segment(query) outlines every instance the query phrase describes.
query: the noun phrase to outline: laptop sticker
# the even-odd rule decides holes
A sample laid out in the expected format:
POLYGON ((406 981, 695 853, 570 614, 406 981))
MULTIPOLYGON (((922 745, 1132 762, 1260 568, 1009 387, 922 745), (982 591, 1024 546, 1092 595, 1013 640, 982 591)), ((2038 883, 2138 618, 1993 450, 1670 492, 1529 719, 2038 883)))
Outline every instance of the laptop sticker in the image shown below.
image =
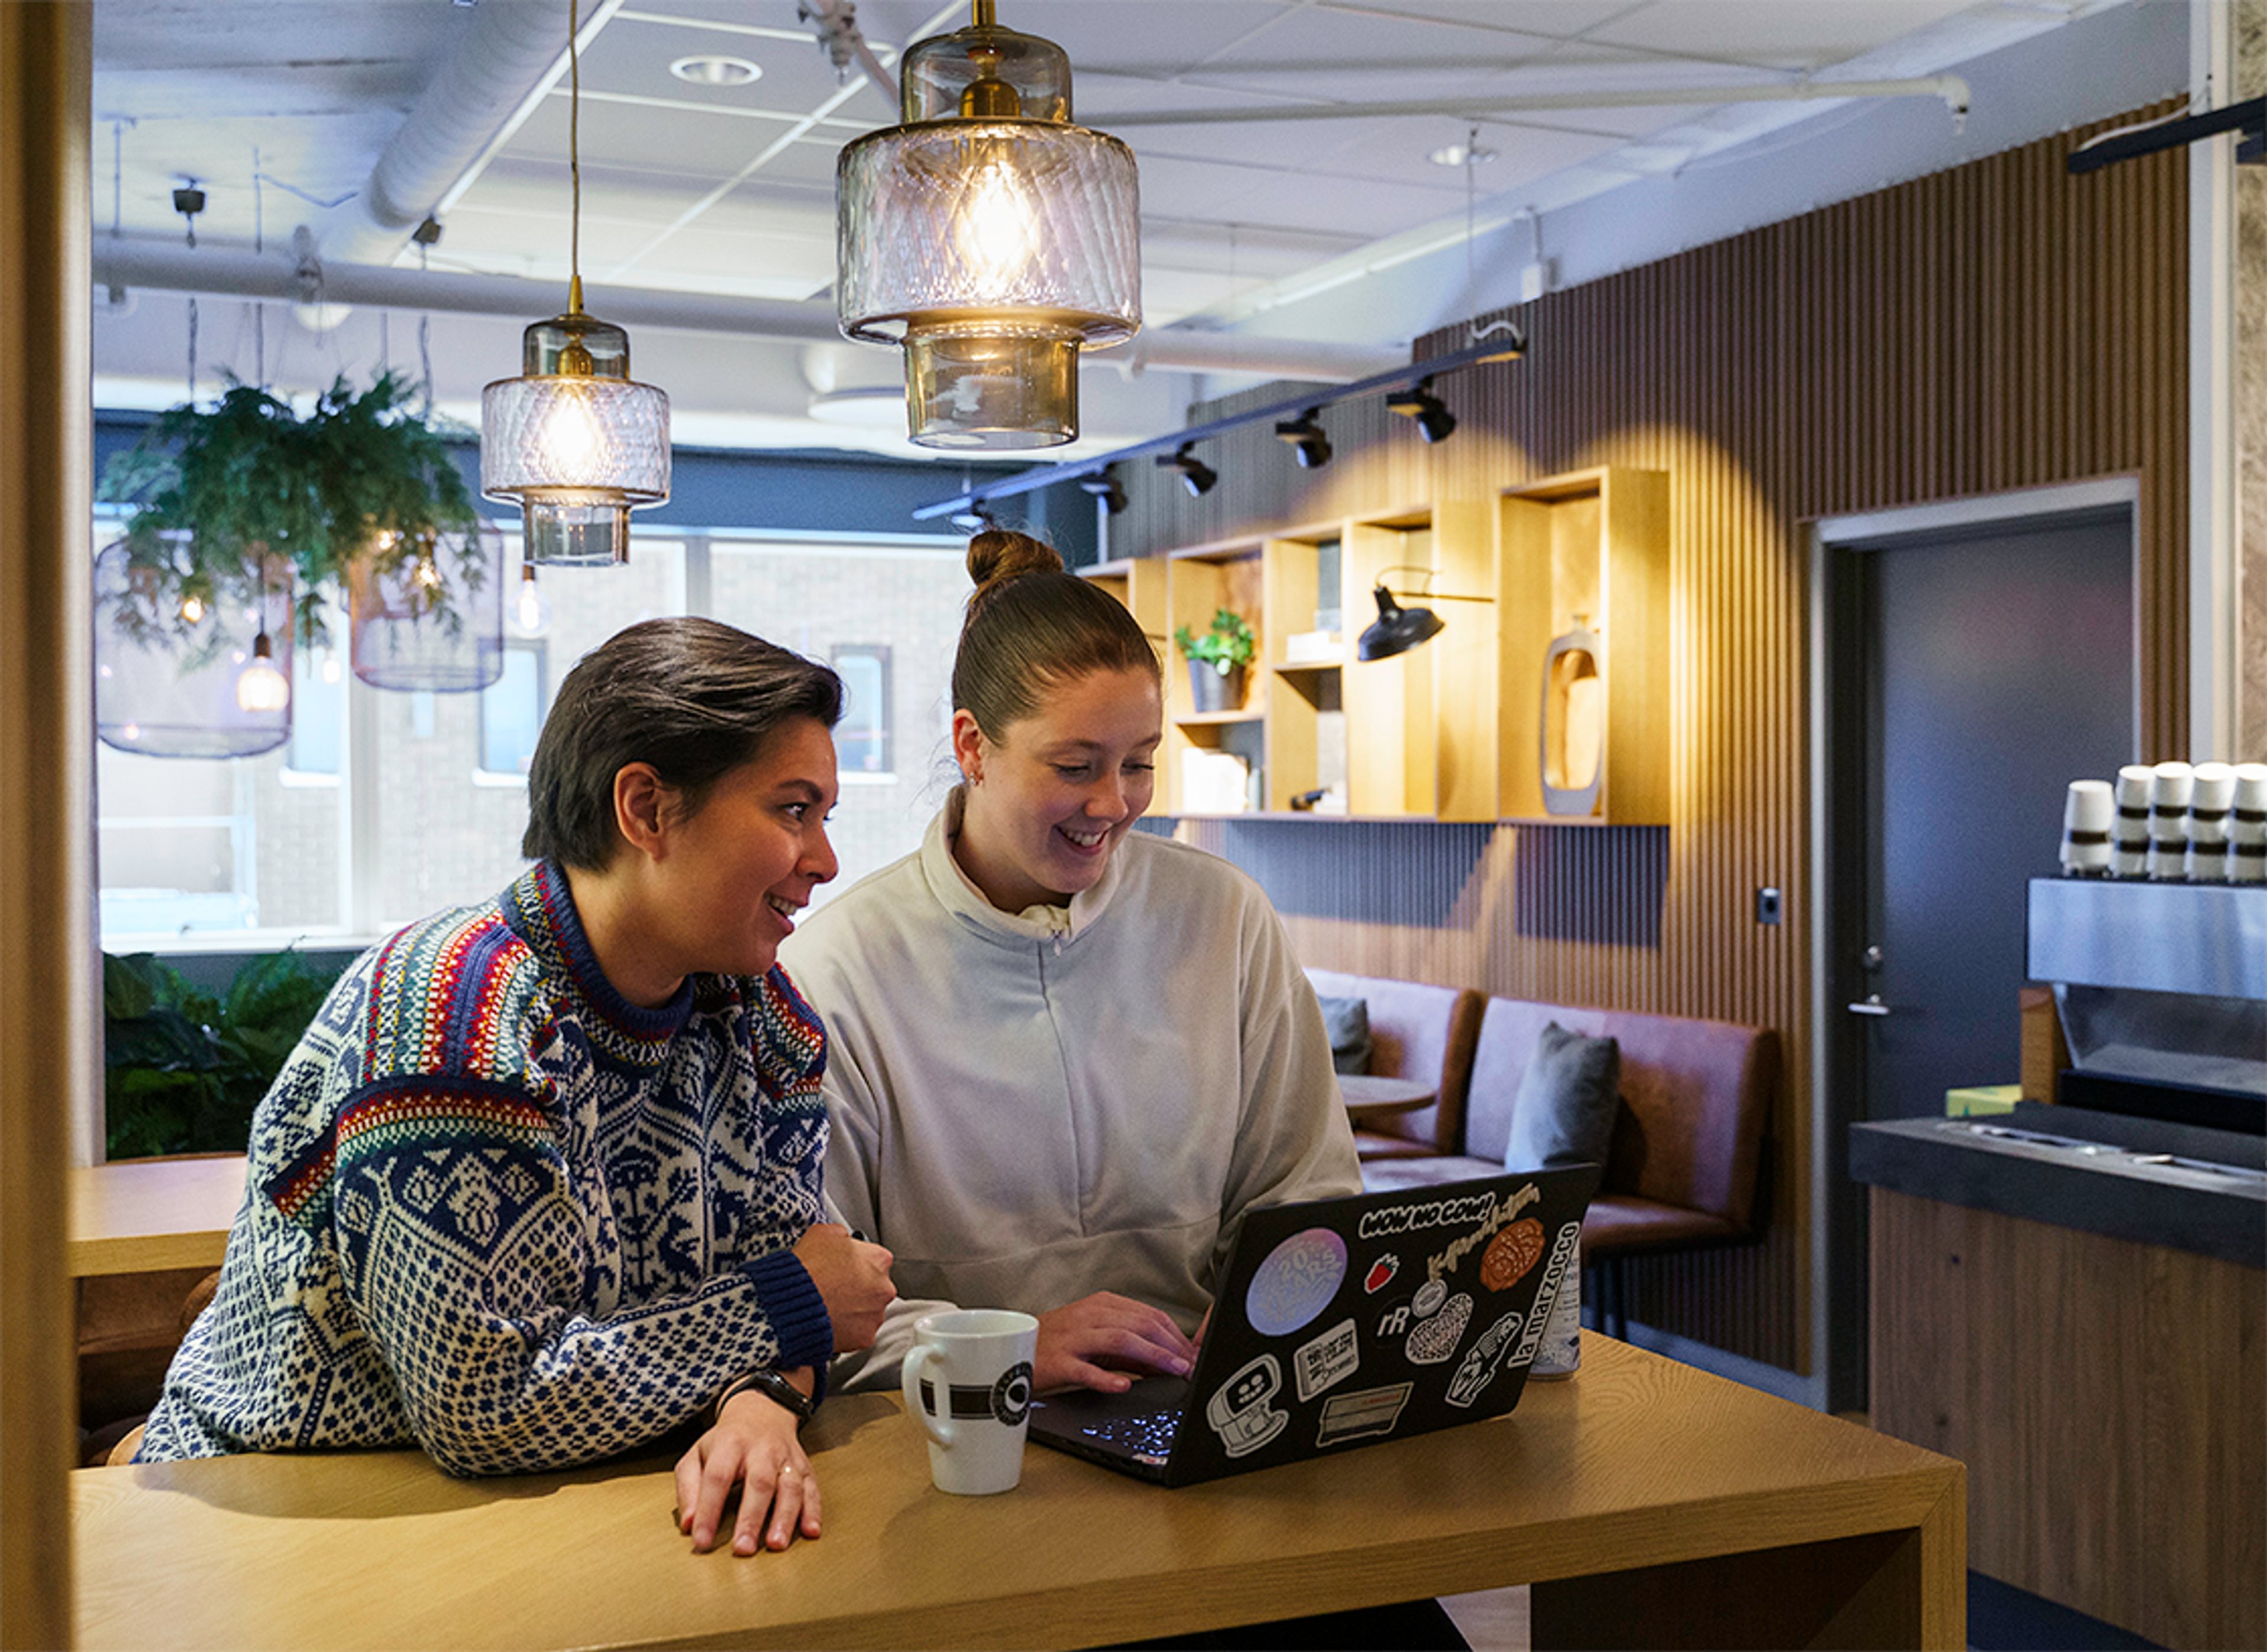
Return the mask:
POLYGON ((1345 1240, 1332 1229, 1318 1227, 1305 1230, 1281 1241, 1255 1271, 1246 1294, 1245 1312, 1251 1325, 1263 1336, 1279 1337, 1298 1331, 1321 1314, 1336 1295, 1346 1274, 1347 1255, 1345 1240))
POLYGON ((1289 1415, 1269 1404, 1281 1388, 1280 1367, 1272 1354, 1263 1354, 1239 1369, 1213 1394, 1206 1407, 1207 1420, 1220 1436, 1225 1453, 1231 1458, 1244 1456, 1268 1443, 1288 1424, 1289 1415))
POLYGON ((1470 1252, 1487 1243, 1528 1205, 1541 1202, 1540 1190, 1530 1182, 1504 1198, 1500 1204, 1492 1199, 1486 1200, 1486 1209, 1479 1215, 1475 1230, 1448 1245, 1442 1252, 1427 1259, 1427 1278, 1438 1281, 1452 1272, 1470 1252))
POLYGON ((1379 1320, 1377 1336, 1382 1340, 1401 1336, 1407 1329, 1411 1319, 1412 1310, 1409 1303, 1401 1303, 1387 1309, 1379 1320))
POLYGON ((1317 1446, 1322 1448, 1391 1433, 1414 1386, 1407 1382, 1335 1396, 1324 1402, 1321 1411, 1317 1446))
POLYGON ((1378 1257, 1369 1268, 1364 1281, 1364 1289, 1366 1293, 1374 1295, 1390 1283, 1398 1272, 1400 1262, 1398 1256, 1392 1253, 1385 1253, 1378 1257))
POLYGON ((1492 1381, 1502 1365, 1503 1356, 1521 1328, 1522 1316, 1515 1311, 1502 1316, 1480 1336, 1469 1349, 1451 1381, 1445 1396, 1449 1404, 1468 1409, 1492 1381))
POLYGON ((1299 1399, 1305 1402, 1340 1383, 1357 1370, 1359 1361, 1356 1322, 1348 1318, 1298 1348, 1292 1356, 1299 1399))
POLYGON ((1564 1223, 1553 1243, 1551 1255, 1530 1309, 1528 1327, 1509 1362, 1516 1367, 1530 1363, 1547 1326, 1551 1311, 1573 1259, 1581 1228, 1579 1221, 1564 1223))
POLYGON ((1490 1292, 1500 1292, 1518 1282, 1541 1258, 1545 1245, 1544 1231, 1539 1221, 1530 1217, 1514 1222, 1496 1236, 1481 1257, 1480 1282, 1490 1292))
POLYGON ((1412 1312, 1419 1319, 1429 1318, 1439 1310, 1448 1296, 1448 1287, 1445 1281, 1438 1279, 1430 1279, 1417 1292, 1412 1304, 1412 1312))
POLYGON ((1404 1346, 1407 1359, 1415 1363, 1440 1363, 1453 1355, 1472 1316, 1473 1297, 1461 1292, 1449 1298, 1438 1313, 1419 1324, 1409 1334, 1404 1346))

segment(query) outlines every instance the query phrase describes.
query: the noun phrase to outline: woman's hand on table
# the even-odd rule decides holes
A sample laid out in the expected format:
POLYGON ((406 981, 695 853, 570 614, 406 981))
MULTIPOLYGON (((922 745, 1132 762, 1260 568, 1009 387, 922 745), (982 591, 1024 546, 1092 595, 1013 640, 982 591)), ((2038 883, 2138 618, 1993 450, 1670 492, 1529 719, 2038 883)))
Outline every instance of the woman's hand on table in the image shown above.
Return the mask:
MULTIPOLYGON (((700 1436, 676 1465, 677 1519, 680 1531, 690 1534, 695 1553, 709 1552, 721 1533, 725 1510, 736 1484, 742 1489, 730 1547, 737 1555, 753 1555, 761 1547, 784 1551, 798 1534, 813 1539, 821 1536, 821 1500, 809 1460, 800 1446, 795 1413, 759 1391, 747 1389, 727 1400, 715 1423, 700 1436)), ((812 1373, 807 1367, 786 1374, 806 1394, 812 1391, 812 1373)))
POLYGON ((877 1334, 886 1309, 897 1296, 888 1272, 894 1259, 887 1248, 854 1237, 847 1226, 822 1222, 809 1228, 793 1249, 823 1299, 830 1318, 836 1353, 855 1352, 870 1347, 877 1334))
POLYGON ((1132 1385, 1129 1373, 1184 1377, 1193 1368, 1196 1346, 1162 1310, 1112 1293, 1100 1291, 1039 1316, 1034 1387, 1040 1393, 1078 1386, 1105 1392, 1123 1392, 1132 1385))

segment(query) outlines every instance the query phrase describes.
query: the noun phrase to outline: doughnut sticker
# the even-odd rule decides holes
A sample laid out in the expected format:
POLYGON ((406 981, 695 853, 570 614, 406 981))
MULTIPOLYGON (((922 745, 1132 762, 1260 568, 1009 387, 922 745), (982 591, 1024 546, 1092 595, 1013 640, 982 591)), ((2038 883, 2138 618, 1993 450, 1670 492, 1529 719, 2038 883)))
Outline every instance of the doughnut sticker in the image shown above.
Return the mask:
POLYGON ((1412 1310, 1415 1317, 1420 1319, 1429 1318, 1438 1311, 1448 1297, 1448 1287, 1445 1281, 1434 1278, 1419 1289, 1412 1303, 1412 1310))
POLYGON ((1320 1227, 1305 1230, 1281 1241, 1258 1267, 1247 1290, 1245 1311, 1249 1322, 1262 1336, 1287 1336, 1308 1325, 1327 1307, 1345 1279, 1348 1258, 1344 1240, 1333 1230, 1320 1227))
POLYGON ((1317 1446, 1324 1448, 1351 1441, 1391 1433, 1413 1388, 1413 1384, 1405 1383, 1332 1397, 1322 1406, 1317 1446))
POLYGON ((1513 1222, 1495 1236, 1483 1254, 1480 1268, 1480 1283, 1492 1293, 1508 1289, 1526 1274, 1542 1257, 1546 1241, 1541 1222, 1531 1217, 1513 1222))
POLYGON ((1299 1399, 1308 1401, 1351 1376, 1358 1369, 1358 1337, 1354 1321, 1348 1318, 1297 1349, 1292 1356, 1299 1399))
POLYGON ((1415 1363, 1438 1363, 1445 1361, 1454 1353, 1472 1315, 1473 1297, 1462 1292, 1450 1298, 1437 1314, 1420 1322, 1409 1334, 1404 1346, 1407 1359, 1415 1363))
POLYGON ((1364 1289, 1366 1293, 1374 1295, 1390 1283, 1398 1272, 1400 1262, 1398 1255, 1388 1253, 1380 1256, 1371 1266, 1365 1277, 1364 1289))
POLYGON ((1504 1355, 1520 1330, 1522 1317, 1515 1311, 1501 1317, 1473 1343, 1452 1379, 1446 1395, 1449 1404, 1469 1408, 1489 1384, 1501 1366, 1504 1355))

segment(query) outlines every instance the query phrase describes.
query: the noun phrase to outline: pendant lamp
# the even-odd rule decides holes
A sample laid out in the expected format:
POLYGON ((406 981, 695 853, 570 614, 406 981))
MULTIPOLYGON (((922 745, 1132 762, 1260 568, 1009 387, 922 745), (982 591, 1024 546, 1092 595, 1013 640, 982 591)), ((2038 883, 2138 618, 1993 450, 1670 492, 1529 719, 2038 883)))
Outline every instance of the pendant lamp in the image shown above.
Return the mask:
POLYGON ((912 47, 901 67, 901 123, 848 144, 838 158, 838 301, 840 328, 849 338, 904 346, 909 433, 915 444, 961 450, 1015 450, 1055 446, 1076 438, 1078 350, 1129 340, 1140 328, 1138 186, 1134 155, 1121 141, 1072 124, 1069 60, 1054 43, 996 26, 992 0, 974 0, 972 26, 912 47))
POLYGON ((382 689, 451 693, 476 691, 495 682, 503 675, 503 537, 494 526, 482 520, 462 532, 429 532, 404 541, 389 534, 349 569, 352 667, 357 679, 382 689))
MULTIPOLYGON (((134 564, 126 540, 107 546, 94 561, 98 738, 117 750, 150 756, 209 759, 258 755, 285 744, 291 733, 290 677, 293 635, 293 576, 288 559, 267 555, 238 588, 186 597, 156 569, 134 564)), ((164 542, 183 571, 190 565, 182 534, 168 534, 164 542)))
POLYGON ((523 506, 528 561, 573 565, 608 565, 627 561, 630 510, 667 500, 671 479, 668 400, 661 390, 630 379, 627 333, 583 312, 579 268, 579 7, 569 0, 571 225, 569 303, 566 313, 528 326, 523 335, 523 375, 487 385, 482 405, 481 487, 487 497, 523 506))

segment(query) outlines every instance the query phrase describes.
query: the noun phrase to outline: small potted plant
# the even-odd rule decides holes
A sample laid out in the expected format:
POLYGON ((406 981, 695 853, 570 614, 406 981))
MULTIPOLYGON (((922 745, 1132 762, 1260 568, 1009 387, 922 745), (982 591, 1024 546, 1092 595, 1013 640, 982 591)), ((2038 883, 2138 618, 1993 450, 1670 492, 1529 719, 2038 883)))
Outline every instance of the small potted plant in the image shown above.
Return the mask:
POLYGON ((1249 622, 1229 609, 1217 609, 1206 633, 1199 636, 1185 624, 1177 627, 1174 639, 1188 660, 1192 697, 1199 714, 1239 709, 1244 701, 1244 671, 1256 656, 1256 643, 1249 622))

